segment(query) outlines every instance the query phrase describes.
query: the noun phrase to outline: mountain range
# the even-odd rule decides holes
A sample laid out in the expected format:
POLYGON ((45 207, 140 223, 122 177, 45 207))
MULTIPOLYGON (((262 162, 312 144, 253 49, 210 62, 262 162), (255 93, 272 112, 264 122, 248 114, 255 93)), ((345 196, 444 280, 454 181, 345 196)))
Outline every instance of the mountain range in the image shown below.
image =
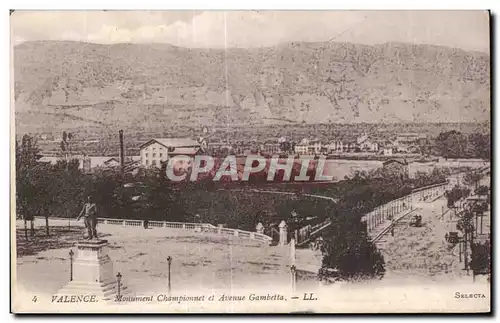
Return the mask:
POLYGON ((272 47, 253 48, 201 49, 183 48, 165 44, 115 44, 109 45, 63 41, 36 41, 16 45, 13 50, 13 65, 16 132, 57 132, 64 130, 104 128, 109 129, 123 128, 153 131, 184 126, 195 127, 253 126, 275 124, 295 124, 381 122, 385 123, 412 122, 484 122, 490 120, 490 54, 446 47, 405 43, 387 43, 373 46, 347 43, 323 42, 316 43, 294 42, 272 47))

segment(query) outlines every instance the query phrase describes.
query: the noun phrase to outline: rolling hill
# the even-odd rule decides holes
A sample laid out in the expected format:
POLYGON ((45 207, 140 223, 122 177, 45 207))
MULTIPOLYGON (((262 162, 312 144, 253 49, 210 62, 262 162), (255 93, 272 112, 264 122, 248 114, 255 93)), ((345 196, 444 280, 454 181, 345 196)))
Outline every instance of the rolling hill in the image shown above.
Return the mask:
POLYGON ((127 128, 154 132, 169 128, 188 126, 253 126, 275 124, 355 123, 364 122, 404 123, 413 122, 484 122, 490 119, 490 58, 488 54, 445 47, 402 43, 388 43, 374 46, 344 43, 291 43, 265 48, 191 49, 162 44, 122 44, 106 45, 60 41, 24 42, 14 48, 14 83, 16 122, 16 132, 58 132, 62 130, 127 128))

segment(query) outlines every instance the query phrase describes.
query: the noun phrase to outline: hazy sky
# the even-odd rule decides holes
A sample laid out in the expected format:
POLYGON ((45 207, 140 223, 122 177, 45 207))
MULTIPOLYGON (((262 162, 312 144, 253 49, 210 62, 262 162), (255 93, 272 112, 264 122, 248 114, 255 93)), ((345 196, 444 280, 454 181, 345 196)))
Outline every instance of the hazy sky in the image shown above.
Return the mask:
POLYGON ((394 41, 432 44, 489 52, 489 20, 488 13, 484 11, 231 11, 225 12, 217 11, 41 11, 17 11, 11 15, 12 39, 13 44, 31 40, 70 40, 100 43, 147 43, 156 42, 188 47, 250 47, 269 46, 290 41, 325 41, 329 40, 368 44, 377 44, 394 41))

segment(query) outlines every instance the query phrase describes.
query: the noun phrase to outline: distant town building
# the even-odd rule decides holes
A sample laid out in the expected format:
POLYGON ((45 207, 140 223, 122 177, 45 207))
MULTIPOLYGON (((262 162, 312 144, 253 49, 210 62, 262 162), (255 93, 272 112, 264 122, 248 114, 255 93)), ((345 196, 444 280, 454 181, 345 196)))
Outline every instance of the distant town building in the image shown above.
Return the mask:
POLYGON ((328 151, 329 153, 342 152, 344 151, 344 143, 341 141, 337 140, 332 142, 328 145, 328 151))
POLYGON ((426 134, 412 133, 399 133, 396 138, 396 142, 400 145, 408 145, 416 144, 421 140, 426 138, 426 134))
POLYGON ((370 139, 368 135, 364 134, 362 136, 358 137, 356 141, 357 147, 360 151, 377 152, 379 149, 379 144, 376 142, 370 139))
POLYGON ((300 143, 296 145, 295 146, 295 152, 300 155, 306 155, 308 154, 309 146, 308 144, 304 144, 300 143))
POLYGON ((350 141, 346 143, 345 142, 344 147, 346 147, 346 149, 344 149, 344 151, 351 152, 356 152, 360 151, 360 149, 356 141, 350 141))
POLYGON ((141 164, 146 167, 161 167, 162 162, 166 161, 170 158, 177 155, 182 155, 193 156, 199 153, 201 145, 198 141, 187 138, 154 138, 141 145, 140 147, 141 164))
POLYGON ((325 145, 318 139, 310 140, 306 138, 304 138, 298 143, 294 145, 294 150, 296 154, 303 155, 321 155, 319 154, 330 152, 329 147, 331 146, 329 145, 325 145))
POLYGON ((140 170, 143 167, 140 160, 127 160, 125 163, 124 168, 124 172, 126 173, 130 173, 134 175, 136 175, 140 170))
POLYGON ((368 136, 366 133, 362 135, 357 138, 356 139, 358 145, 360 145, 366 141, 368 140, 368 136))
POLYGON ((121 165, 119 159, 115 157, 112 157, 105 161, 104 160, 103 166, 108 167, 113 167, 121 165))
POLYGON ((281 152, 280 145, 279 143, 266 143, 263 145, 261 145, 261 153, 272 154, 270 155, 278 154, 281 152))
POLYGON ((391 147, 385 147, 384 149, 383 147, 382 154, 388 156, 392 156, 393 154, 393 148, 391 147))
POLYGON ((295 152, 300 155, 307 155, 309 152, 309 141, 307 138, 303 138, 299 143, 295 145, 295 152))
POLYGON ((317 155, 321 153, 322 149, 322 143, 318 140, 313 140, 315 141, 310 141, 308 147, 308 153, 312 155, 317 155))
MULTIPOLYGON (((79 169, 82 169, 83 172, 88 173, 92 172, 96 169, 110 170, 115 168, 120 167, 119 159, 118 157, 100 156, 74 155, 71 158, 79 160, 79 169)), ((140 165, 140 156, 127 156, 125 159, 125 170, 127 173, 127 168, 134 165, 140 165)), ((55 156, 44 156, 38 160, 41 163, 56 164, 60 160, 64 160, 64 158, 55 156)))

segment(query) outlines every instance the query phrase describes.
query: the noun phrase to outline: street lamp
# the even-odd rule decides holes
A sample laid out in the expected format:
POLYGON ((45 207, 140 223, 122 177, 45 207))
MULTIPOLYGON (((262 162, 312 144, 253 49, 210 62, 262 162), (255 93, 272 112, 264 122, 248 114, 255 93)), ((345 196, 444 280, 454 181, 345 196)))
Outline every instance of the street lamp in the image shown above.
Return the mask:
POLYGON ((171 290, 171 267, 172 257, 170 256, 167 257, 168 265, 168 290, 170 296, 171 290))
POLYGON ((122 276, 120 272, 118 272, 117 276, 116 274, 117 280, 117 298, 120 299, 121 293, 121 280, 122 276))
POLYGON ((71 248, 69 252, 70 260, 70 281, 74 280, 73 279, 73 259, 74 253, 71 248))
POLYGON ((292 265, 290 269, 291 269, 291 282, 292 292, 295 292, 296 288, 296 266, 294 265, 292 265))

